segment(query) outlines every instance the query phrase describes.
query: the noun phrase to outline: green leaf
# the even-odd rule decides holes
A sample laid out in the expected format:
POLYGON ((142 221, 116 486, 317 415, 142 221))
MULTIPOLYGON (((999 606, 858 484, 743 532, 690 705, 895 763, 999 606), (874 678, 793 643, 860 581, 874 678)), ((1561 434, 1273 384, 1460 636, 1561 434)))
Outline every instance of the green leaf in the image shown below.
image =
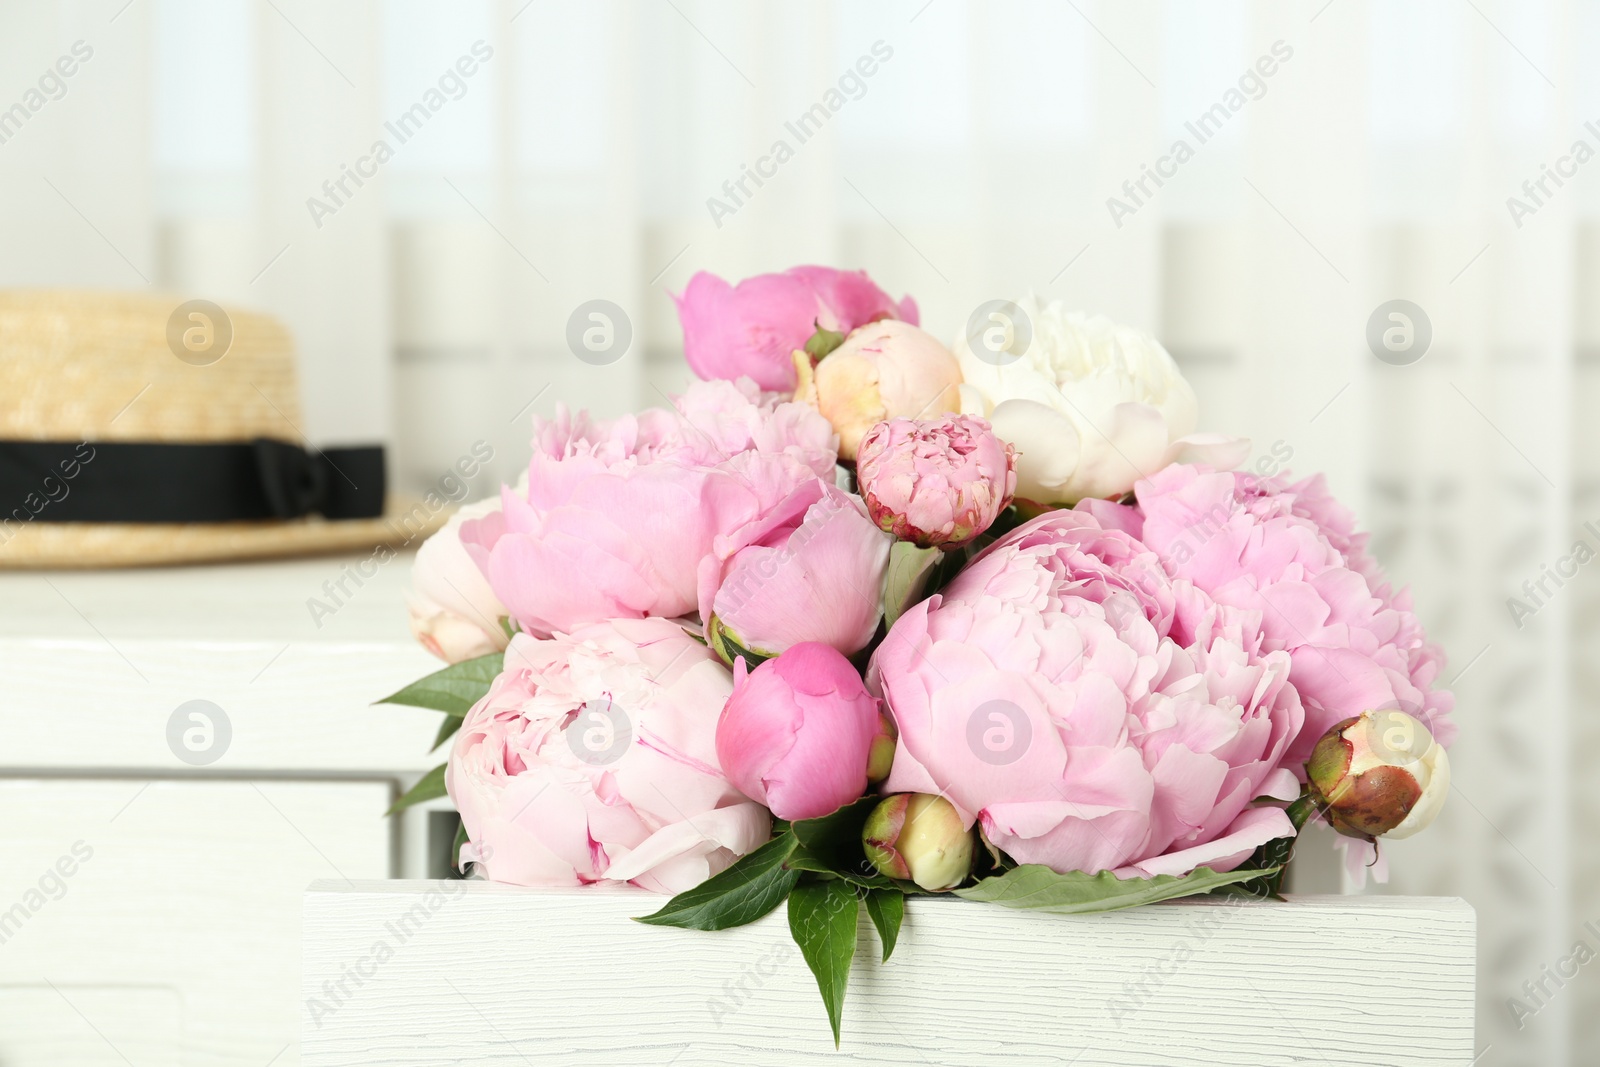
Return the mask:
POLYGON ((1286 811, 1296 831, 1296 836, 1278 838, 1264 843, 1239 869, 1251 869, 1262 873, 1260 878, 1227 888, 1226 895, 1253 896, 1263 899, 1282 900, 1281 889, 1296 847, 1299 832, 1317 810, 1317 802, 1306 788, 1300 797, 1288 806, 1286 811))
POLYGON ((748 669, 753 670, 762 663, 776 655, 746 648, 741 645, 733 633, 725 627, 717 616, 713 615, 708 629, 708 645, 731 669, 736 658, 744 658, 748 669))
POLYGON ((794 839, 786 834, 777 837, 702 884, 674 897, 654 914, 635 918, 641 923, 702 930, 719 930, 748 924, 771 912, 792 890, 799 878, 799 872, 786 868, 784 864, 794 846, 794 839))
POLYGON ((462 716, 447 715, 441 723, 430 751, 435 751, 448 740, 458 731, 464 720, 462 716))
POLYGON ((814 361, 818 361, 840 346, 847 336, 842 332, 827 330, 814 323, 815 331, 803 346, 805 351, 814 361))
POLYGON ((853 870, 837 866, 804 846, 798 844, 785 864, 792 870, 816 874, 820 876, 840 879, 849 884, 865 889, 900 889, 898 882, 870 870, 853 870))
POLYGON ((882 943, 882 960, 886 962, 890 957, 895 947, 904 916, 905 896, 899 889, 869 889, 863 895, 863 902, 882 943))
POLYGON ((518 624, 513 619, 508 616, 501 616, 498 621, 501 629, 509 641, 512 638, 519 632, 518 624))
POLYGON ((795 886, 789 897, 788 918, 791 932, 816 980, 825 1005, 837 1048, 840 1041, 840 1021, 850 968, 856 945, 859 901, 854 889, 842 881, 831 880, 795 886))
POLYGON ((837 874, 858 882, 878 877, 866 856, 862 841, 863 826, 872 811, 884 798, 874 794, 861 798, 819 818, 795 821, 790 828, 798 844, 797 856, 816 865, 804 869, 821 870, 837 874))
POLYGON ((924 598, 934 571, 945 553, 939 548, 921 548, 910 542, 896 541, 891 549, 884 584, 884 617, 886 626, 891 626, 905 611, 924 598))
POLYGON ((996 877, 987 878, 968 888, 954 890, 955 894, 966 899, 994 903, 1007 907, 1066 914, 1102 912, 1209 892, 1230 884, 1247 881, 1273 872, 1258 870, 1238 870, 1221 874, 1203 866, 1185 876, 1160 876, 1149 879, 1118 879, 1110 870, 1091 875, 1082 872, 1058 873, 1039 865, 1023 865, 996 877))
POLYGON ((461 717, 488 692, 491 682, 502 672, 504 653, 496 652, 455 664, 427 676, 376 702, 428 708, 461 717))
POLYGON ((441 764, 428 772, 409 790, 396 801, 385 814, 391 815, 422 802, 446 795, 445 778, 446 765, 441 764))

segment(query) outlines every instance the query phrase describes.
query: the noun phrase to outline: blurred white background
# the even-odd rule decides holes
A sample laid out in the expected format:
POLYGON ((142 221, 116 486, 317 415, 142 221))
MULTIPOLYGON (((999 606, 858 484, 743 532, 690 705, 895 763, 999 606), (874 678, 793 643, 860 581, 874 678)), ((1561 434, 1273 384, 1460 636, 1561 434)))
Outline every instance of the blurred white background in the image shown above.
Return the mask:
POLYGON ((1600 300, 1600 137, 1600 4, 1501 0, 1171 0, 916 0, 867 4, 685 0, 0 0, 0 285, 166 290, 281 314, 299 340, 308 435, 318 443, 387 440, 402 484, 427 485, 482 436, 494 441, 506 480, 526 457, 527 417, 562 403, 613 412, 657 402, 686 379, 670 297, 699 268, 732 278, 806 262, 865 268, 889 291, 916 296, 929 329, 949 339, 980 302, 1033 290, 1156 332, 1197 385, 1207 428, 1247 434, 1299 474, 1325 470, 1451 656, 1459 699, 1456 796, 1431 833, 1393 847, 1390 892, 1464 895, 1479 911, 1481 1064, 1544 1067, 1600 1060, 1600 963, 1571 970, 1576 941, 1600 951, 1600 800, 1589 768, 1600 756, 1600 590, 1588 569, 1554 582, 1519 628, 1507 605, 1600 521, 1600 300), (576 359, 565 342, 569 315, 597 297, 624 308, 635 338, 624 358, 601 368, 576 359), (1420 305, 1433 335, 1420 362, 1391 367, 1367 346, 1368 317, 1392 298, 1420 305), (1123 190, 1182 138, 1194 154, 1137 203, 1123 190), (724 190, 782 141, 793 153, 736 205, 724 190), (335 198, 325 189, 383 139, 394 156, 335 198), (443 101, 403 143, 387 128, 433 90, 443 101), (803 144, 789 127, 833 89, 841 103, 803 144), (39 81, 79 40, 93 54, 60 82, 39 81), (1188 126, 1221 102, 1228 117, 1202 145, 1188 126), (1271 76, 1240 83, 1263 55, 1277 59, 1271 76), (876 47, 876 72, 840 83, 876 47), (474 74, 447 80, 480 41, 474 74))

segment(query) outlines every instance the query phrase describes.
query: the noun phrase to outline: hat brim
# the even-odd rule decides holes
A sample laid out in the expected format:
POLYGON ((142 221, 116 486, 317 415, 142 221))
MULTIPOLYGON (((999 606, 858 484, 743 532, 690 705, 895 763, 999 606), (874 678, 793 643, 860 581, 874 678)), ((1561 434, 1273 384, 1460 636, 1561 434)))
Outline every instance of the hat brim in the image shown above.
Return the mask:
POLYGON ((370 519, 331 521, 314 516, 296 520, 207 524, 52 523, 39 520, 0 528, 0 569, 93 569, 249 560, 348 552, 383 547, 414 547, 444 524, 453 508, 433 508, 418 499, 390 497, 383 516, 370 519))

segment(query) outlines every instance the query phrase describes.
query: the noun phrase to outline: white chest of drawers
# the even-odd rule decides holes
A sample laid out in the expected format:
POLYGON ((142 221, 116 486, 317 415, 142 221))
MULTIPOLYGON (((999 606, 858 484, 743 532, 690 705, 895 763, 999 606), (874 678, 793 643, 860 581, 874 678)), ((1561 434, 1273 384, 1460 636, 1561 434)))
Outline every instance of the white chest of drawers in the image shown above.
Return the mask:
MULTIPOLYGON (((298 1062, 301 903, 313 879, 363 879, 438 874, 430 864, 429 811, 390 821, 382 813, 399 791, 439 760, 428 755, 438 715, 370 702, 438 666, 408 638, 403 600, 411 560, 400 556, 358 586, 346 569, 355 559, 326 558, 280 563, 95 573, 9 573, 0 577, 0 1063, 8 1067, 225 1065, 281 1067, 298 1062), (318 625, 306 602, 312 596, 337 608, 318 625), (194 700, 206 718, 174 713, 194 700)), ((452 828, 434 822, 433 850, 442 857, 452 828)))

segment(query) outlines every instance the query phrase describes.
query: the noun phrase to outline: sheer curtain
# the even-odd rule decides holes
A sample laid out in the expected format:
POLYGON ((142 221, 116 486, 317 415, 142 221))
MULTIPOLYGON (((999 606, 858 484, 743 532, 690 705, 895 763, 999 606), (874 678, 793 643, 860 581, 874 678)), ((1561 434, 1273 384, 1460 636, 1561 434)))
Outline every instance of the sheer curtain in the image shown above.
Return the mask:
POLYGON ((698 268, 733 277, 807 261, 865 267, 890 290, 915 294, 931 330, 949 337, 979 302, 1032 289, 1158 332, 1198 387, 1208 427, 1250 433, 1261 461, 1327 473, 1450 653, 1463 736, 1455 753, 1456 795, 1434 833, 1394 846, 1388 892, 1461 894, 1479 909, 1481 1062, 1538 1065, 1590 1062, 1600 1050, 1600 980, 1572 954, 1600 923, 1600 808, 1588 769, 1599 755, 1600 587, 1572 555, 1600 514, 1600 315, 1586 298, 1600 285, 1597 174, 1575 142, 1600 151, 1600 75, 1586 59, 1600 39, 1594 4, 1484 0, 1173 2, 921 0, 875 4, 674 0, 42 0, 0 9, 0 107, 7 107, 80 39, 94 55, 0 147, 0 188, 7 200, 0 283, 170 290, 281 314, 299 339, 307 435, 318 442, 387 439, 403 485, 426 487, 480 438, 496 447, 493 478, 512 479, 526 456, 527 418, 564 404, 613 412, 655 402, 685 381, 670 298, 698 268), (1399 298, 1424 309, 1432 340, 1420 362, 1389 366, 1366 340, 1374 309, 1399 298), (614 360, 578 358, 567 337, 589 301, 608 301, 632 340, 614 360))

